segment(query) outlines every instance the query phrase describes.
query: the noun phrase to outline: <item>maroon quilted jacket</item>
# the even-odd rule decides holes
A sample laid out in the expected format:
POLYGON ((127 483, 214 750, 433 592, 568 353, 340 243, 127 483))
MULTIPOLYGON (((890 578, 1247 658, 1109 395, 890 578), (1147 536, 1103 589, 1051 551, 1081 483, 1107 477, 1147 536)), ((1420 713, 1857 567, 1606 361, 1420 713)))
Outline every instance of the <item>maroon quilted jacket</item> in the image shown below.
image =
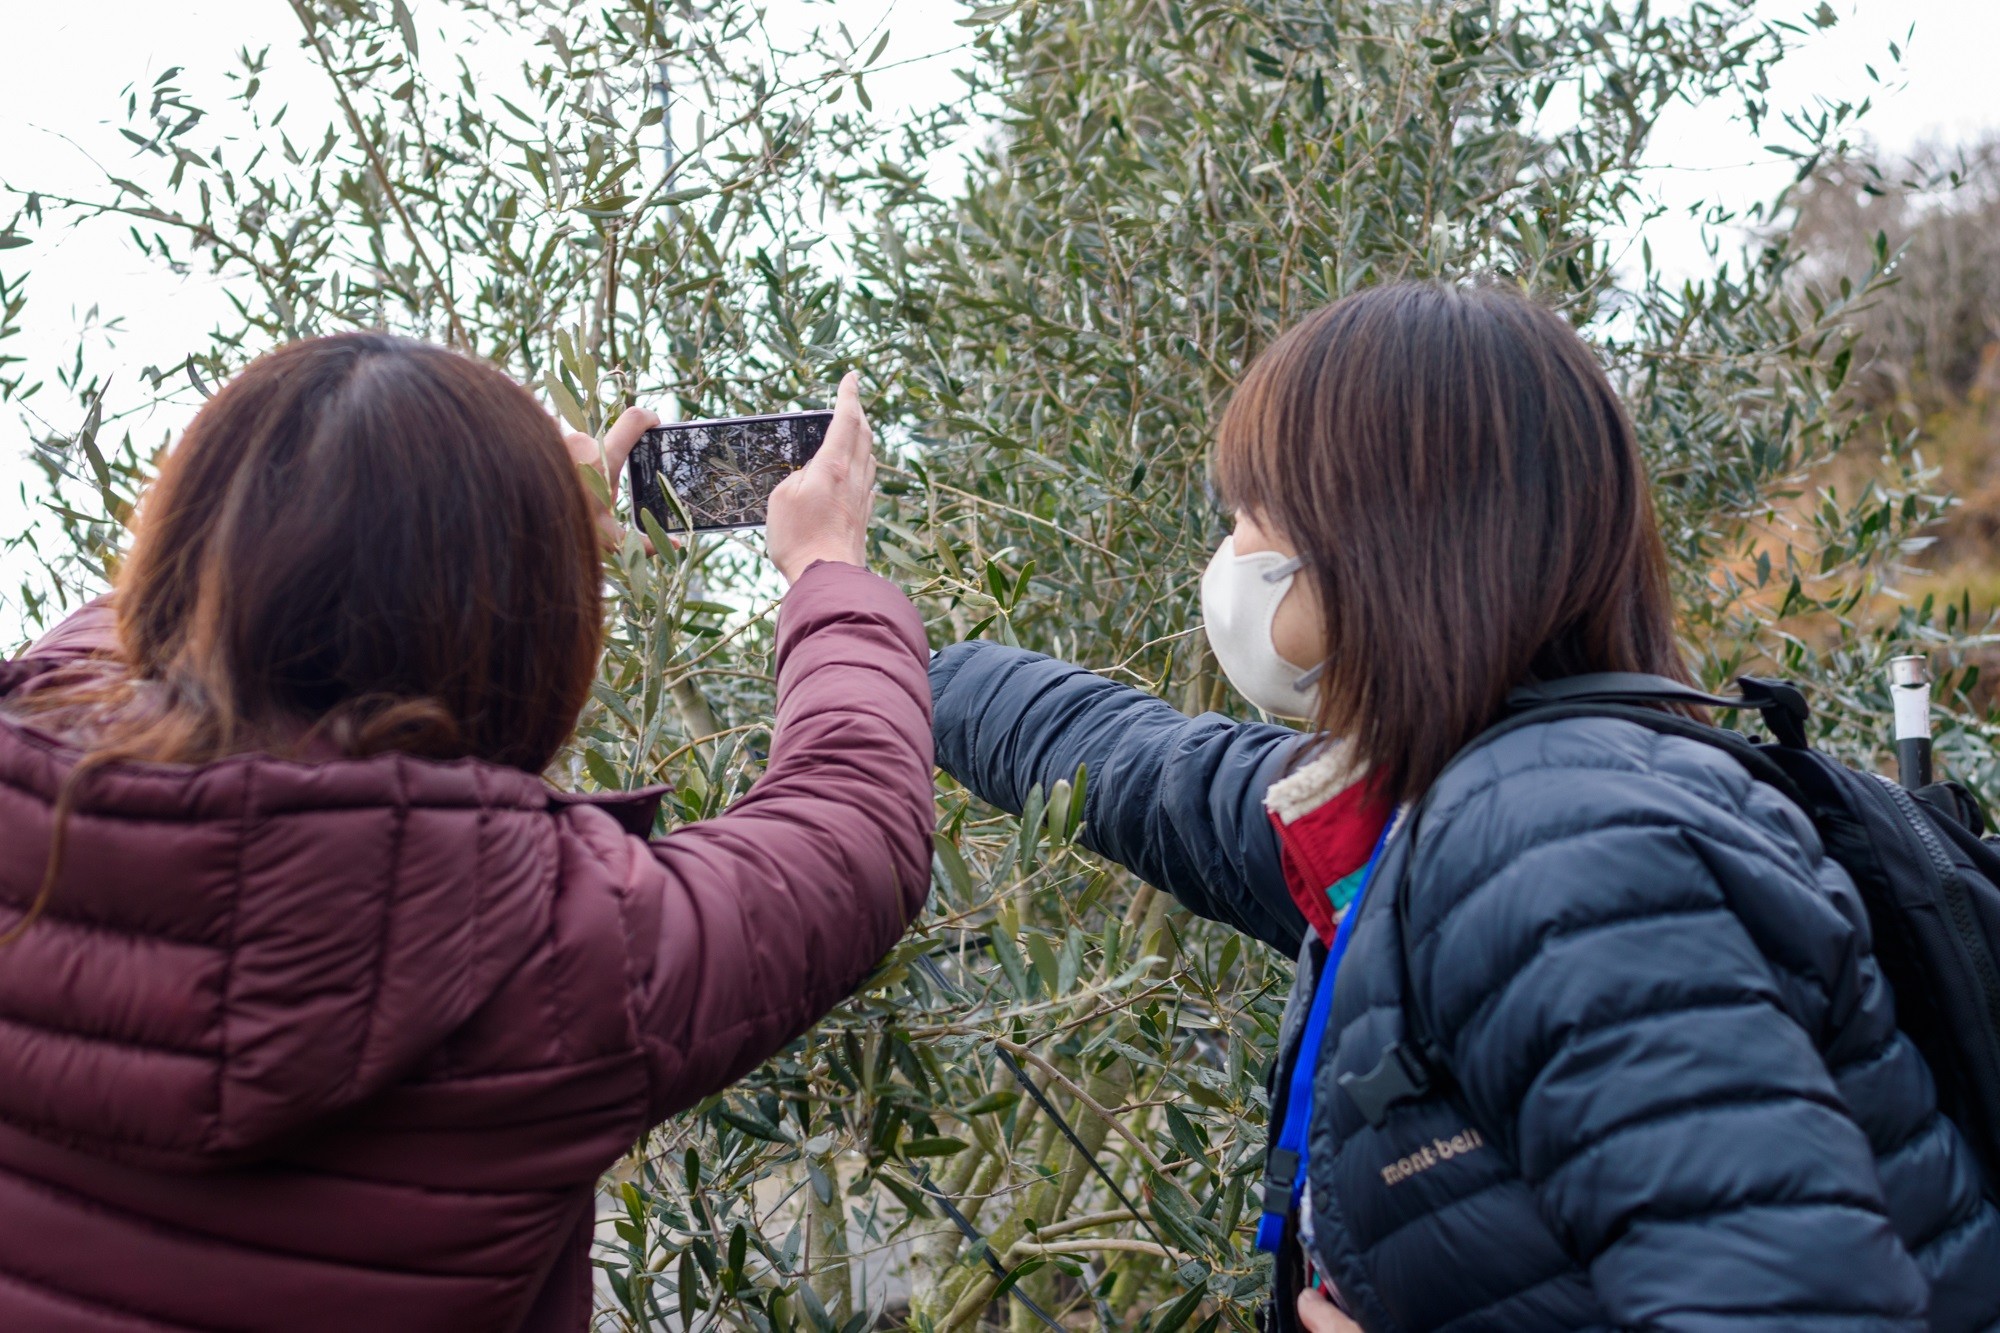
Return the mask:
MULTIPOLYGON (((249 755, 198 767, 135 764, 101 771, 71 821, 64 875, 47 916, 0 953, 0 1330, 581 1330, 588 1320, 594 1181, 651 1126, 738 1078, 798 1034, 853 988, 904 929, 926 895, 933 813, 926 646, 919 618, 894 586, 850 565, 816 564, 789 593, 779 621, 777 723, 767 773, 723 815, 647 842, 654 798, 591 801, 556 794, 533 776, 476 762, 431 763, 395 756, 307 764, 249 755)), ((42 878, 54 796, 74 752, 0 713, 0 932, 18 920, 42 878)), ((0 695, 25 686, 51 663, 108 643, 107 615, 89 611, 0 673, 0 695)))

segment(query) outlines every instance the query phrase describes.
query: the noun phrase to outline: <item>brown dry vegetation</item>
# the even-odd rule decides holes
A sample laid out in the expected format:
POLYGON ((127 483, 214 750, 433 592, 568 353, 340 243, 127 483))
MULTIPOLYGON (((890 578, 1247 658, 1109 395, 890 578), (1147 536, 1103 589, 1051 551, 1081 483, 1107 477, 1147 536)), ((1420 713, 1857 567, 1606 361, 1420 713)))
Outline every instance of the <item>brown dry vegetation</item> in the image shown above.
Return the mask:
MULTIPOLYGON (((1859 155, 1834 162, 1801 187, 1796 196, 1796 236, 1807 261, 1798 272, 1801 286, 1831 301, 1867 271, 1881 249, 1895 256, 1895 282, 1858 312, 1848 389, 1853 409, 1869 422, 1852 447, 1824 468, 1793 506, 1811 505, 1824 491, 1850 492, 1869 485, 1878 467, 1870 442, 1913 437, 1936 491, 1951 497, 1943 519, 1927 528, 1889 584, 1886 599, 1960 604, 1970 624, 1987 624, 1989 639, 2000 617, 2000 138, 1959 149, 1925 149, 1898 163, 1859 155)), ((2000 641, 1972 654, 1981 671, 1967 697, 1990 715, 2000 704, 2000 641)), ((1877 609, 1893 617, 1893 601, 1877 609)))

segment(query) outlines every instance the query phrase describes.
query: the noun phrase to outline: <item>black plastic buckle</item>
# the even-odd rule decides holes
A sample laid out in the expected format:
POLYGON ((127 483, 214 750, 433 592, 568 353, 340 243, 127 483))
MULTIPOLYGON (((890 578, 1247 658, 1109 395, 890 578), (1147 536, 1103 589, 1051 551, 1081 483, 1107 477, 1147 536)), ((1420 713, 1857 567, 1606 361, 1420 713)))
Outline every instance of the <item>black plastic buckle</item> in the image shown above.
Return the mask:
POLYGON ((1266 1214, 1285 1215, 1292 1207, 1292 1195, 1300 1164, 1299 1153, 1287 1148, 1273 1146, 1268 1155, 1264 1179, 1261 1212, 1266 1214))
POLYGON ((1747 704, 1758 711, 1765 725, 1780 744, 1793 749, 1810 749, 1805 726, 1810 716, 1810 707, 1802 692, 1790 682, 1745 676, 1738 679, 1737 684, 1747 704))
POLYGON ((1339 1086, 1355 1104, 1372 1127, 1381 1128, 1392 1105, 1425 1094, 1433 1086, 1430 1065, 1421 1053, 1401 1040, 1386 1045, 1376 1066, 1365 1074, 1344 1073, 1337 1080, 1339 1086))

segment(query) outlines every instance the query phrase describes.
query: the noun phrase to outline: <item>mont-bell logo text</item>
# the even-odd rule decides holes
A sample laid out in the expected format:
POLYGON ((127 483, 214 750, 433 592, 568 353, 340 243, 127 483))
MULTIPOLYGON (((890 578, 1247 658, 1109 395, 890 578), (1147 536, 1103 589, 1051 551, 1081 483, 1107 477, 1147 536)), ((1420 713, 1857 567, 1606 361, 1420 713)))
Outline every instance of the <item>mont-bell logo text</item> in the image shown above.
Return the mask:
POLYGON ((1477 1129, 1468 1128, 1447 1138, 1434 1138, 1431 1143, 1380 1168, 1382 1178, 1386 1186, 1393 1186, 1442 1163, 1486 1147, 1483 1137, 1477 1129))

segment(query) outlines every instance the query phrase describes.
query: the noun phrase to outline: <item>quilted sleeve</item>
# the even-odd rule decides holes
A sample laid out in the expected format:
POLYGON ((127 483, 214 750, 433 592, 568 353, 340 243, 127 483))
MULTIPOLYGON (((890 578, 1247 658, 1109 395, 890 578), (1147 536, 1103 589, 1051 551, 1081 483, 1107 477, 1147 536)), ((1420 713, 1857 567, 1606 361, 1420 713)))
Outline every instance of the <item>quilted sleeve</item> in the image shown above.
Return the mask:
POLYGON ((1410 981, 1475 1118, 1511 1156, 1616 1327, 1647 1330, 1925 1329, 1926 1284, 1891 1225, 1871 1148, 1786 995, 1838 970, 1838 956, 1857 947, 1852 927, 1813 888, 1809 856, 1712 803, 1672 776, 1580 758, 1469 783, 1426 818, 1409 883, 1410 981), (1758 885, 1763 909, 1780 902, 1793 915, 1776 925, 1794 958, 1777 964, 1733 908, 1758 885), (1783 879, 1796 880, 1797 894, 1768 892, 1783 879))
POLYGON ((896 586, 857 567, 821 561, 802 574, 783 603, 778 627, 776 718, 768 767, 754 787, 718 817, 687 825, 653 841, 627 893, 641 957, 636 1023, 651 1068, 654 1119, 661 1119, 730 1084, 795 1038, 853 990, 917 915, 928 893, 934 813, 927 647, 919 615, 896 586))
POLYGON ((1307 925, 1286 886, 1277 839, 1262 806, 1263 795, 1302 738, 1280 726, 1236 723, 1213 713, 1190 719, 1152 695, 1045 656, 988 642, 968 642, 942 650, 931 664, 939 765, 977 795, 1006 811, 1020 813, 1030 789, 1073 777, 1080 764, 1087 769, 1082 843, 1171 894, 1198 916, 1225 922, 1290 955, 1297 952, 1307 925))

